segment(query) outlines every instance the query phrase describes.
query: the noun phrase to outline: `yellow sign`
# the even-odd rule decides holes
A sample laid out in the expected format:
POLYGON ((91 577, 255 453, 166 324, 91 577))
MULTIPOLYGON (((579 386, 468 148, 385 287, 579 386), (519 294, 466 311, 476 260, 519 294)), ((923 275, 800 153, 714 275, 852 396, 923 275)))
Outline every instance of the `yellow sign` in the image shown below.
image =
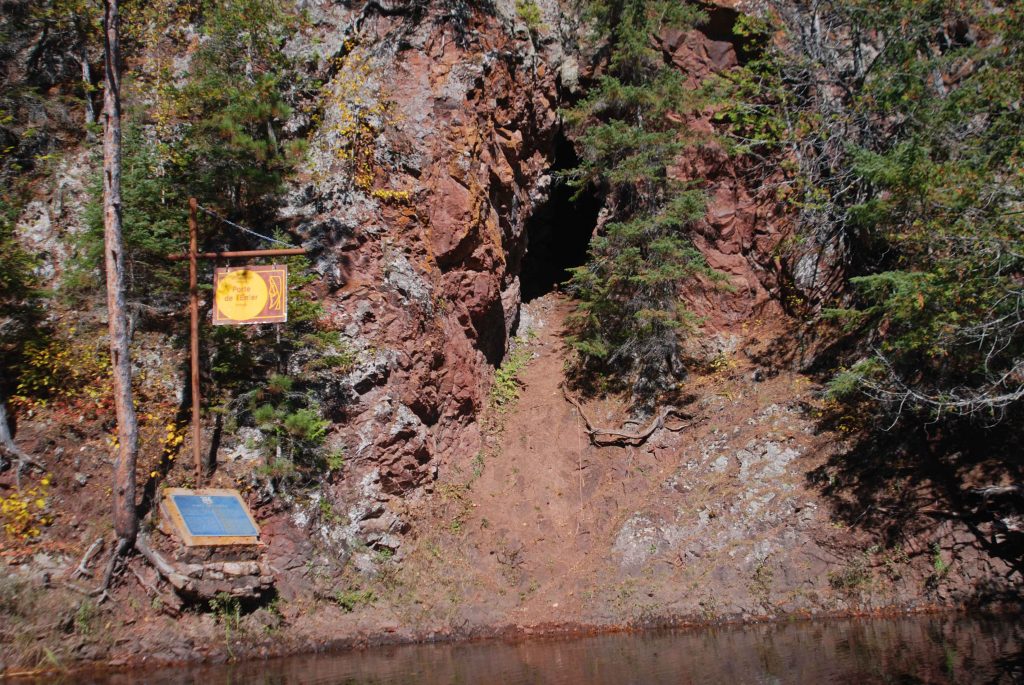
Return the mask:
POLYGON ((231 325, 287 322, 287 267, 283 265, 218 268, 215 273, 215 303, 212 322, 216 325, 231 325))

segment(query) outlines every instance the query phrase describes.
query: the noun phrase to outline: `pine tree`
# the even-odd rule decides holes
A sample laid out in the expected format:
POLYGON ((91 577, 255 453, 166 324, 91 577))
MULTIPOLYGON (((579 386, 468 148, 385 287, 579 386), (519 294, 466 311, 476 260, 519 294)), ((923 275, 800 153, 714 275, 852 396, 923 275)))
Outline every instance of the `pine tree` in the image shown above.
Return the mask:
POLYGON ((303 148, 300 140, 281 142, 281 126, 291 112, 284 91, 295 71, 282 49, 285 38, 299 23, 296 15, 288 11, 290 4, 274 0, 210 0, 203 5, 202 26, 203 40, 195 53, 183 85, 170 88, 166 94, 173 106, 173 117, 181 122, 174 141, 165 141, 179 182, 203 203, 215 205, 237 217, 256 216, 268 196, 276 192, 303 148))
POLYGON ((33 271, 34 261, 14 236, 14 219, 21 204, 9 198, 10 188, 0 198, 0 467, 12 457, 19 462, 19 472, 22 465, 32 461, 14 442, 7 411, 6 401, 17 376, 15 371, 23 348, 39 314, 35 295, 36 281, 33 271))
MULTIPOLYGON (((827 243, 847 276, 846 288, 823 316, 839 324, 852 353, 829 387, 836 397, 872 399, 887 412, 913 411, 932 420, 942 414, 977 415, 996 420, 1024 397, 1024 246, 1021 219, 1024 185, 1020 131, 1024 129, 1024 13, 1015 2, 988 3, 954 0, 847 0, 810 4, 774 3, 786 39, 731 75, 720 118, 736 137, 738 152, 752 152, 774 165, 794 169, 788 197, 798 217, 801 240, 827 243)), ((774 29, 761 26, 758 38, 767 44, 774 29)))
POLYGON ((997 419, 1024 398, 1024 239, 1021 220, 1024 185, 1020 170, 1024 152, 1019 136, 1024 127, 1024 12, 1013 2, 998 11, 985 4, 936 0, 925 3, 855 3, 848 21, 869 20, 886 35, 886 48, 854 91, 849 107, 857 118, 870 122, 868 133, 849 149, 849 168, 863 191, 849 207, 847 227, 880 257, 864 257, 850 281, 856 295, 853 306, 830 311, 871 350, 832 384, 836 393, 855 387, 894 410, 917 409, 934 416, 946 413, 983 416, 986 421, 997 419))
POLYGON ((580 372, 609 374, 620 382, 631 381, 636 399, 649 398, 680 374, 679 335, 696 320, 677 299, 678 288, 688 277, 712 273, 687 236, 687 228, 705 213, 703 193, 671 179, 667 169, 685 147, 687 130, 675 114, 693 106, 696 94, 687 90, 682 76, 655 47, 658 33, 671 28, 688 28, 704 17, 694 6, 668 0, 598 0, 589 4, 590 17, 604 44, 608 67, 584 100, 565 114, 583 161, 566 175, 577 189, 595 187, 604 193, 611 217, 591 242, 588 263, 574 271, 569 287, 580 300, 572 321, 572 344, 580 356, 580 372))

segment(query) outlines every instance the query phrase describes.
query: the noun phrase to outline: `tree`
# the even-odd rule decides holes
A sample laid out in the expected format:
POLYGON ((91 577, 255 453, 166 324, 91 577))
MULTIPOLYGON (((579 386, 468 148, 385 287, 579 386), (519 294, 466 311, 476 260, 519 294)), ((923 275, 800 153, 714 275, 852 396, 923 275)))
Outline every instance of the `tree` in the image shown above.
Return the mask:
POLYGON ((107 583, 116 559, 128 551, 135 542, 138 526, 135 500, 136 482, 135 473, 138 448, 138 424, 132 399, 130 341, 126 308, 125 261, 126 257, 122 229, 121 184, 121 107, 120 96, 121 78, 118 0, 104 0, 104 95, 103 124, 104 250, 113 391, 117 424, 117 452, 114 462, 113 487, 113 519, 118 545, 108 570, 107 583))
POLYGON ((171 108, 171 119, 181 122, 174 140, 166 140, 175 178, 203 203, 217 206, 235 218, 254 218, 246 213, 261 208, 267 195, 277 192, 303 146, 299 140, 282 141, 281 127, 292 110, 284 95, 291 64, 281 45, 299 23, 291 4, 270 0, 219 0, 205 3, 201 19, 203 39, 192 59, 189 71, 180 86, 172 86, 165 94, 171 108))
POLYGON ((589 4, 590 15, 605 44, 607 70, 581 103, 565 113, 583 161, 566 175, 575 188, 598 187, 605 195, 610 217, 591 242, 588 263, 574 270, 569 287, 580 300, 572 321, 571 343, 580 356, 580 371, 609 374, 620 382, 631 380, 634 397, 646 400, 680 376, 679 334, 696 321, 678 300, 678 289, 687 278, 712 272, 688 238, 687 228, 705 213, 703 192, 673 180, 667 169, 685 147, 686 128, 677 114, 694 104, 695 93, 686 89, 682 76, 655 47, 656 37, 665 29, 690 27, 704 15, 692 6, 668 0, 595 0, 589 4))
POLYGON ((795 268, 798 284, 827 320, 837 322, 849 352, 829 388, 835 397, 867 397, 892 415, 912 411, 932 420, 950 414, 1000 419, 1024 398, 1024 236, 1021 223, 1024 182, 1019 170, 1024 153, 1019 133, 1024 127, 1024 13, 1015 2, 846 0, 842 2, 773 3, 778 26, 757 29, 764 45, 779 27, 786 37, 730 76, 732 88, 720 117, 742 152, 793 172, 779 191, 797 212, 800 242, 827 251, 833 272, 845 276, 831 293, 806 278, 814 269, 795 268))
POLYGON ((16 202, 12 208, 6 192, 0 199, 0 368, 3 372, 0 382, 0 465, 12 456, 16 462, 19 476, 24 466, 36 462, 17 446, 14 441, 7 412, 6 399, 16 376, 13 371, 17 366, 24 342, 28 338, 38 311, 35 305, 35 277, 32 270, 34 261, 20 245, 14 235, 14 219, 16 202))
MULTIPOLYGON (((177 263, 169 263, 165 256, 179 250, 183 226, 187 225, 188 211, 188 197, 182 183, 169 172, 168 165, 160 156, 158 141, 152 140, 129 112, 122 133, 122 236, 125 248, 126 283, 128 307, 141 307, 142 312, 159 314, 178 310, 184 294, 182 290, 183 266, 177 263)), ((95 292, 103 276, 96 266, 103 263, 104 235, 103 180, 101 173, 92 190, 93 197, 85 212, 87 230, 76 242, 70 266, 64 274, 63 286, 66 292, 82 295, 95 292)))
POLYGON ((30 70, 39 68, 41 61, 46 61, 47 53, 50 61, 59 60, 62 53, 73 54, 79 66, 84 110, 84 122, 88 128, 96 122, 92 99, 93 86, 89 55, 90 47, 98 41, 101 24, 97 5, 90 0, 46 0, 33 7, 33 18, 41 26, 39 42, 29 65, 30 70))

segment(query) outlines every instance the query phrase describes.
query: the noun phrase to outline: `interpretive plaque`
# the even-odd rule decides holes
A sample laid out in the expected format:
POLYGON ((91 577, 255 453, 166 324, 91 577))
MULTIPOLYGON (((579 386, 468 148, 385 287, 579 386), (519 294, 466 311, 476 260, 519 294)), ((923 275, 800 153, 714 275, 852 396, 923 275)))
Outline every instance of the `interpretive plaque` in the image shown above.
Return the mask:
POLYGON ((206 489, 194 490, 179 488, 171 488, 164 491, 162 509, 165 516, 172 524, 184 543, 189 546, 212 545, 258 545, 259 529, 239 493, 231 489, 206 489))

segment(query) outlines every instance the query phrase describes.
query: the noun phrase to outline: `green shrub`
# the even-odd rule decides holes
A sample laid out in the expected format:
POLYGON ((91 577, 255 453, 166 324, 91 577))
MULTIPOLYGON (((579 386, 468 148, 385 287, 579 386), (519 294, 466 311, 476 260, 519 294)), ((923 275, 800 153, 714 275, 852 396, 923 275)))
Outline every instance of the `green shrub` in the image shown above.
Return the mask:
POLYGON ((371 605, 376 601, 376 596, 372 590, 363 590, 356 588, 349 588, 345 590, 338 590, 334 593, 333 598, 336 604, 343 609, 346 613, 350 613, 359 607, 365 605, 371 605))
POLYGON ((517 15, 526 25, 531 34, 534 35, 545 28, 541 12, 534 0, 516 0, 516 11, 517 15))
POLYGON ((518 399, 521 383, 519 376, 532 357, 532 353, 528 348, 524 339, 516 338, 513 342, 513 350, 495 371, 494 380, 489 393, 489 402, 491 406, 499 410, 505 410, 518 399))

